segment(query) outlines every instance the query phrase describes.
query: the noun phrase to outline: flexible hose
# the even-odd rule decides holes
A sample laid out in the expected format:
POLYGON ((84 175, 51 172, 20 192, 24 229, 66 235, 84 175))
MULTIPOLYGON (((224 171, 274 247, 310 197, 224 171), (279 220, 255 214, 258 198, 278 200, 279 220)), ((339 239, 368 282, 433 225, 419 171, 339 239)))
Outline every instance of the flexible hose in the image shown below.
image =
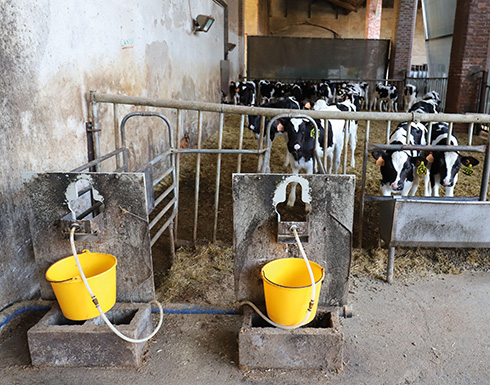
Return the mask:
POLYGON ((81 265, 76 251, 74 239, 74 234, 76 229, 79 225, 73 224, 70 233, 70 241, 71 247, 80 275, 85 286, 94 303, 102 318, 109 328, 118 336, 124 340, 131 343, 140 343, 148 341, 151 338, 158 332, 162 324, 163 320, 163 310, 161 305, 158 301, 154 300, 150 301, 150 303, 154 303, 158 306, 160 313, 160 317, 158 325, 150 335, 144 338, 140 339, 135 339, 128 337, 124 335, 118 330, 115 327, 108 319, 102 310, 99 303, 92 290, 86 278, 81 265))
POLYGON ((315 300, 316 294, 315 282, 313 273, 310 264, 303 247, 297 232, 297 227, 293 224, 290 229, 293 233, 301 254, 306 264, 310 277, 312 284, 312 295, 311 300, 309 304, 305 318, 301 322, 296 325, 287 326, 279 324, 273 321, 265 315, 258 309, 256 305, 249 301, 248 300, 242 301, 239 304, 240 308, 243 305, 247 305, 251 307, 266 321, 270 324, 278 328, 285 330, 293 330, 298 328, 304 325, 307 321, 312 311, 315 300))

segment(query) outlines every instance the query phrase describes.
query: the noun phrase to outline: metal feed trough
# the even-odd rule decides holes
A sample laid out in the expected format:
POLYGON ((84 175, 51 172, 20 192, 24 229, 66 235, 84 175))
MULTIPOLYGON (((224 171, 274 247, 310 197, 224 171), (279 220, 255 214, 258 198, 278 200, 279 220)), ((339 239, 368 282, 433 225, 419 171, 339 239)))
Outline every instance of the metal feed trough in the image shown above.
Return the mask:
POLYGON ((394 197, 394 199, 380 201, 380 236, 389 247, 389 254, 387 272, 387 281, 391 283, 393 278, 395 251, 395 246, 420 247, 448 247, 463 248, 490 247, 490 237, 488 229, 490 228, 490 202, 476 201, 466 201, 459 199, 420 197, 394 197))

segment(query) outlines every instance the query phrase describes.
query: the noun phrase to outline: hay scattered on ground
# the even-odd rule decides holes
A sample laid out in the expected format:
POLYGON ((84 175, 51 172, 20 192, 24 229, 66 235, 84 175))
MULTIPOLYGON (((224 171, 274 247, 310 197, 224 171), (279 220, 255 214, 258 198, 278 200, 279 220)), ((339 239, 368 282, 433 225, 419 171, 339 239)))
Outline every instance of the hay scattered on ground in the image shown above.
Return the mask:
POLYGON ((203 246, 197 246, 194 248, 181 248, 177 250, 175 259, 162 285, 157 289, 157 298, 163 302, 175 302, 206 303, 218 305, 231 303, 234 301, 233 282, 233 273, 234 255, 232 247, 228 247, 210 244, 203 246))

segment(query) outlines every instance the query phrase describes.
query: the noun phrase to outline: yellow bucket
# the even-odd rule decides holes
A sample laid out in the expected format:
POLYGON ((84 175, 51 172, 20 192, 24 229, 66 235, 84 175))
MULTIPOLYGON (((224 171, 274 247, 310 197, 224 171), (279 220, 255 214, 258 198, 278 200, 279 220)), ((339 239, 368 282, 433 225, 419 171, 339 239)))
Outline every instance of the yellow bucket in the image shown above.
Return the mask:
MULTIPOLYGON (((74 256, 70 256, 56 262, 48 268, 45 275, 46 279, 50 282, 62 312, 65 317, 71 320, 87 320, 99 316, 100 314, 92 300, 81 278, 74 256)), ((81 265, 88 282, 103 311, 106 312, 112 308, 116 301, 116 270, 117 260, 113 255, 102 253, 92 253, 87 250, 83 250, 78 256, 81 265)))
MULTIPOLYGON (((312 295, 312 288, 311 279, 304 259, 296 258, 282 258, 270 262, 263 266, 261 273, 264 284, 264 291, 267 314, 272 321, 285 326, 290 326, 297 325, 305 319, 312 295)), ((312 321, 316 314, 321 287, 324 277, 324 268, 317 264, 309 261, 312 270, 315 282, 315 301, 310 315, 304 324, 312 321)))

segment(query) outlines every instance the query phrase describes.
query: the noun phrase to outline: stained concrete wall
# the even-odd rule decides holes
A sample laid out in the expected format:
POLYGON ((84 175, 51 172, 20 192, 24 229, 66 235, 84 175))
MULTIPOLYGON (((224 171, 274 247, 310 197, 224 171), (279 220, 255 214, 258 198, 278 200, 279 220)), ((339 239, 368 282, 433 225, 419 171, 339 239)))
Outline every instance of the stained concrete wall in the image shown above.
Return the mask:
MULTIPOLYGON (((0 17, 2 28, 0 43, 0 141, 2 166, 0 170, 0 242, 2 249, 0 260, 0 309, 11 303, 37 295, 39 284, 36 275, 21 176, 21 171, 68 171, 88 161, 85 124, 88 119, 87 93, 91 90, 106 93, 215 102, 220 102, 220 61, 224 57, 223 39, 224 9, 212 0, 169 1, 153 0, 85 1, 67 0, 62 2, 51 0, 0 1, 0 17), (191 18, 198 14, 214 15, 216 21, 208 33, 193 34, 191 18)), ((238 57, 243 46, 235 28, 229 31, 229 41, 239 44, 239 48, 230 53, 231 76, 235 77, 238 70, 238 57)), ((102 131, 102 148, 113 148, 114 137, 102 131)), ((133 149, 136 155, 144 157, 150 149, 144 147, 133 149)), ((103 122, 111 114, 106 106, 99 111, 103 122)), ((239 0, 232 0, 227 3, 238 4, 239 0)), ((233 6, 234 13, 238 12, 239 6, 233 6)), ((67 255, 71 254, 67 242, 67 255)), ((158 136, 151 132, 147 136, 158 136)))

